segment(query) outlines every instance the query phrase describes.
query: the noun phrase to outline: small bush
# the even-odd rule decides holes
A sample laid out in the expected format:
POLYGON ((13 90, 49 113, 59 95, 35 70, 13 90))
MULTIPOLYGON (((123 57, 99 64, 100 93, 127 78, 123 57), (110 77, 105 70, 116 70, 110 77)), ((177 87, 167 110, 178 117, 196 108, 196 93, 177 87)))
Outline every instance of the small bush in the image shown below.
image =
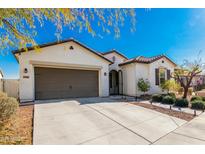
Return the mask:
POLYGON ((5 126, 11 117, 11 116, 15 114, 18 107, 18 103, 16 99, 11 97, 1 97, 0 100, 0 130, 5 126))
POLYGON ((152 96, 152 101, 155 102, 161 102, 163 97, 161 97, 163 96, 159 94, 155 94, 153 95, 152 96))
POLYGON ((160 84, 161 89, 164 90, 165 90, 169 93, 171 91, 179 91, 177 90, 181 87, 180 86, 174 79, 169 79, 171 80, 166 80, 164 83, 160 84))
POLYGON ((205 101, 205 97, 202 97, 202 100, 205 101))
POLYGON ((193 88, 189 88, 188 91, 188 95, 191 96, 192 96, 193 90, 193 88))
POLYGON ((176 97, 175 93, 168 93, 168 95, 176 99, 176 97))
POLYGON ((142 77, 141 80, 140 78, 137 84, 138 88, 138 89, 144 93, 145 95, 145 92, 149 91, 150 87, 150 84, 148 80, 144 80, 142 77))
POLYGON ((169 94, 160 94, 163 100, 163 97, 167 96, 169 94))
POLYGON ((146 94, 144 95, 140 95, 140 97, 139 98, 143 100, 149 100, 153 97, 150 95, 146 94))
POLYGON ((180 98, 176 100, 175 105, 175 106, 180 107, 188 107, 189 103, 187 99, 183 98, 180 98))
POLYGON ((168 96, 163 97, 162 102, 164 104, 174 104, 176 100, 176 99, 171 96, 166 95, 168 96))
POLYGON ((2 92, 0 92, 0 98, 5 97, 7 97, 7 94, 2 92))
POLYGON ((194 100, 191 104, 191 108, 194 109, 204 110, 205 108, 205 102, 201 100, 194 100))
POLYGON ((191 101, 200 100, 202 101, 202 97, 198 96, 193 96, 191 99, 191 101))

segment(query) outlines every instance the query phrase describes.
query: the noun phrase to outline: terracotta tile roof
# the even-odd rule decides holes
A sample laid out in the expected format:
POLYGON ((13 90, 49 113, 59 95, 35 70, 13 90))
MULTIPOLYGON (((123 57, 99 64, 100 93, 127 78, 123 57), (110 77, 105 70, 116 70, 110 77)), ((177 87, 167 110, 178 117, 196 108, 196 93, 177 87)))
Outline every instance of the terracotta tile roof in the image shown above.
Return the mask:
POLYGON ((169 61, 175 65, 176 65, 174 62, 164 55, 157 55, 159 56, 149 57, 140 56, 127 60, 124 62, 118 65, 120 66, 129 64, 134 63, 140 63, 149 64, 164 57, 169 60, 169 61))

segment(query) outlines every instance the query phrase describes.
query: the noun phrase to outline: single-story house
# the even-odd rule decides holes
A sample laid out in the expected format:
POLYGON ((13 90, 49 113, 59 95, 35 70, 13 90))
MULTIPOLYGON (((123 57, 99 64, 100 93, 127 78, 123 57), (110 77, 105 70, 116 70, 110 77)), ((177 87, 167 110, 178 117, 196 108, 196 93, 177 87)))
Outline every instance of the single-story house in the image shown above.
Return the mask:
POLYGON ((105 97, 113 94, 117 95, 120 94, 132 96, 140 95, 141 94, 137 87, 137 82, 139 78, 143 78, 149 81, 151 86, 149 93, 161 93, 161 90, 159 86, 161 82, 170 78, 170 74, 173 72, 176 65, 174 62, 164 55, 148 58, 141 56, 135 58, 129 59, 124 55, 115 50, 103 53, 97 52, 92 49, 73 39, 68 39, 68 40, 46 44, 39 45, 40 51, 36 51, 34 47, 30 47, 26 50, 23 49, 14 51, 13 52, 20 65, 20 83, 19 92, 21 101, 29 101, 45 99, 55 99, 77 97, 105 97))

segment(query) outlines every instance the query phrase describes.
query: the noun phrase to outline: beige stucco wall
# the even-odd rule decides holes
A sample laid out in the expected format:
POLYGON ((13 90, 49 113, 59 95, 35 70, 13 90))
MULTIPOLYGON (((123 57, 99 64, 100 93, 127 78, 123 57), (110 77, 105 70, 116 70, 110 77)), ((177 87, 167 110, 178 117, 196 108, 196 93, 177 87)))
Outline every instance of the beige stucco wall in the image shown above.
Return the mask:
POLYGON ((115 62, 109 66, 109 71, 114 70, 118 71, 119 69, 120 71, 120 67, 118 65, 124 61, 126 59, 114 52, 111 52, 113 53, 110 53, 103 56, 105 57, 111 61, 113 61, 113 56, 115 56, 115 62))
POLYGON ((4 84, 4 92, 7 93, 8 96, 11 97, 18 98, 19 96, 19 80, 17 79, 5 79, 3 80, 4 84))
POLYGON ((149 72, 150 76, 149 78, 151 86, 150 91, 149 93, 153 94, 154 93, 162 93, 162 91, 160 87, 160 86, 155 85, 155 68, 160 68, 160 67, 164 68, 169 69, 171 73, 174 71, 175 66, 169 61, 165 58, 162 58, 150 64, 150 68, 149 72), (162 59, 165 62, 163 63, 162 64, 162 59))
POLYGON ((135 64, 131 64, 122 66, 121 67, 123 74, 123 93, 124 95, 135 96, 136 94, 136 71, 135 66, 136 68, 135 64))
POLYGON ((98 70, 99 72, 99 96, 108 96, 109 94, 109 84, 108 80, 109 68, 109 62, 91 52, 75 43, 76 42, 69 42, 67 43, 61 44, 47 47, 43 48, 42 47, 40 51, 34 51, 24 52, 19 55, 20 73, 20 84, 19 89, 20 97, 21 101, 28 101, 33 100, 35 99, 34 74, 34 67, 36 66, 49 67, 62 68, 75 69, 98 70), (28 73, 24 73, 24 68, 28 68, 28 73), (71 50, 70 51, 69 47, 72 45, 75 49, 71 50), (23 78, 23 76, 29 76, 29 78, 23 78), (106 73, 106 75, 103 74, 106 73))
POLYGON ((136 71, 135 73, 136 79, 135 85, 136 87, 136 95, 139 95, 144 94, 138 89, 137 84, 138 80, 141 78, 144 78, 142 79, 150 81, 150 66, 151 65, 147 64, 136 63, 135 67, 136 71))
POLYGON ((137 85, 137 83, 140 78, 147 79, 150 83, 150 90, 146 93, 151 94, 158 93, 162 93, 160 86, 156 85, 155 82, 155 69, 160 67, 168 69, 172 72, 171 73, 173 72, 175 67, 170 61, 165 58, 162 58, 150 64, 148 64, 134 63, 122 66, 121 67, 123 71, 123 91, 125 95, 136 96, 138 96, 142 94, 143 93, 139 91, 137 85), (163 59, 164 63, 162 63, 162 61, 163 59))

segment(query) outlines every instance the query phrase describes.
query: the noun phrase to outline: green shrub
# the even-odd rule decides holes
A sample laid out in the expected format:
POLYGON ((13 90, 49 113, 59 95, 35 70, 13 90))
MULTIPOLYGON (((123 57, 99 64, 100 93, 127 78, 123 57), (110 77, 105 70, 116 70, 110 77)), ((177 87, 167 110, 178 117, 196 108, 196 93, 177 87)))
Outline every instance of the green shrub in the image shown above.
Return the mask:
POLYGON ((176 97, 175 93, 168 93, 168 95, 176 99, 176 97))
POLYGON ((189 103, 187 99, 183 98, 178 98, 177 100, 176 98, 175 106, 180 107, 188 107, 189 103))
POLYGON ((11 116, 15 114, 19 104, 18 103, 16 99, 11 97, 0 97, 0 129, 2 129, 7 123, 11 117, 11 116))
POLYGON ((191 99, 191 101, 200 100, 202 101, 202 97, 198 96, 193 96, 191 99))
POLYGON ((144 95, 140 95, 140 97, 138 98, 145 100, 149 100, 153 97, 150 95, 146 94, 144 95))
POLYGON ((202 100, 205 101, 205 97, 202 97, 202 100))
POLYGON ((193 88, 189 88, 188 91, 188 95, 191 96, 192 96, 193 90, 193 88))
POLYGON ((160 84, 161 89, 164 90, 165 90, 169 93, 171 91, 179 91, 177 90, 181 87, 180 86, 174 79, 169 79, 171 80, 166 80, 164 83, 160 84))
POLYGON ((183 86, 182 88, 181 86, 178 91, 178 94, 181 95, 183 94, 184 90, 183 86))
POLYGON ((163 96, 159 94, 155 94, 153 95, 152 96, 152 101, 155 102, 161 102, 163 97, 161 97, 163 96))
POLYGON ((162 100, 162 103, 165 104, 174 104, 176 100, 176 99, 171 96, 167 95, 168 96, 164 96, 162 100))
POLYGON ((167 96, 169 94, 160 94, 163 100, 163 97, 167 96))
POLYGON ((194 109, 204 110, 205 108, 205 102, 201 100, 193 100, 195 101, 191 102, 191 108, 194 109))
POLYGON ((138 89, 144 93, 145 95, 145 92, 149 91, 150 87, 150 84, 148 80, 144 80, 142 77, 141 80, 140 78, 137 84, 138 88, 138 89))

